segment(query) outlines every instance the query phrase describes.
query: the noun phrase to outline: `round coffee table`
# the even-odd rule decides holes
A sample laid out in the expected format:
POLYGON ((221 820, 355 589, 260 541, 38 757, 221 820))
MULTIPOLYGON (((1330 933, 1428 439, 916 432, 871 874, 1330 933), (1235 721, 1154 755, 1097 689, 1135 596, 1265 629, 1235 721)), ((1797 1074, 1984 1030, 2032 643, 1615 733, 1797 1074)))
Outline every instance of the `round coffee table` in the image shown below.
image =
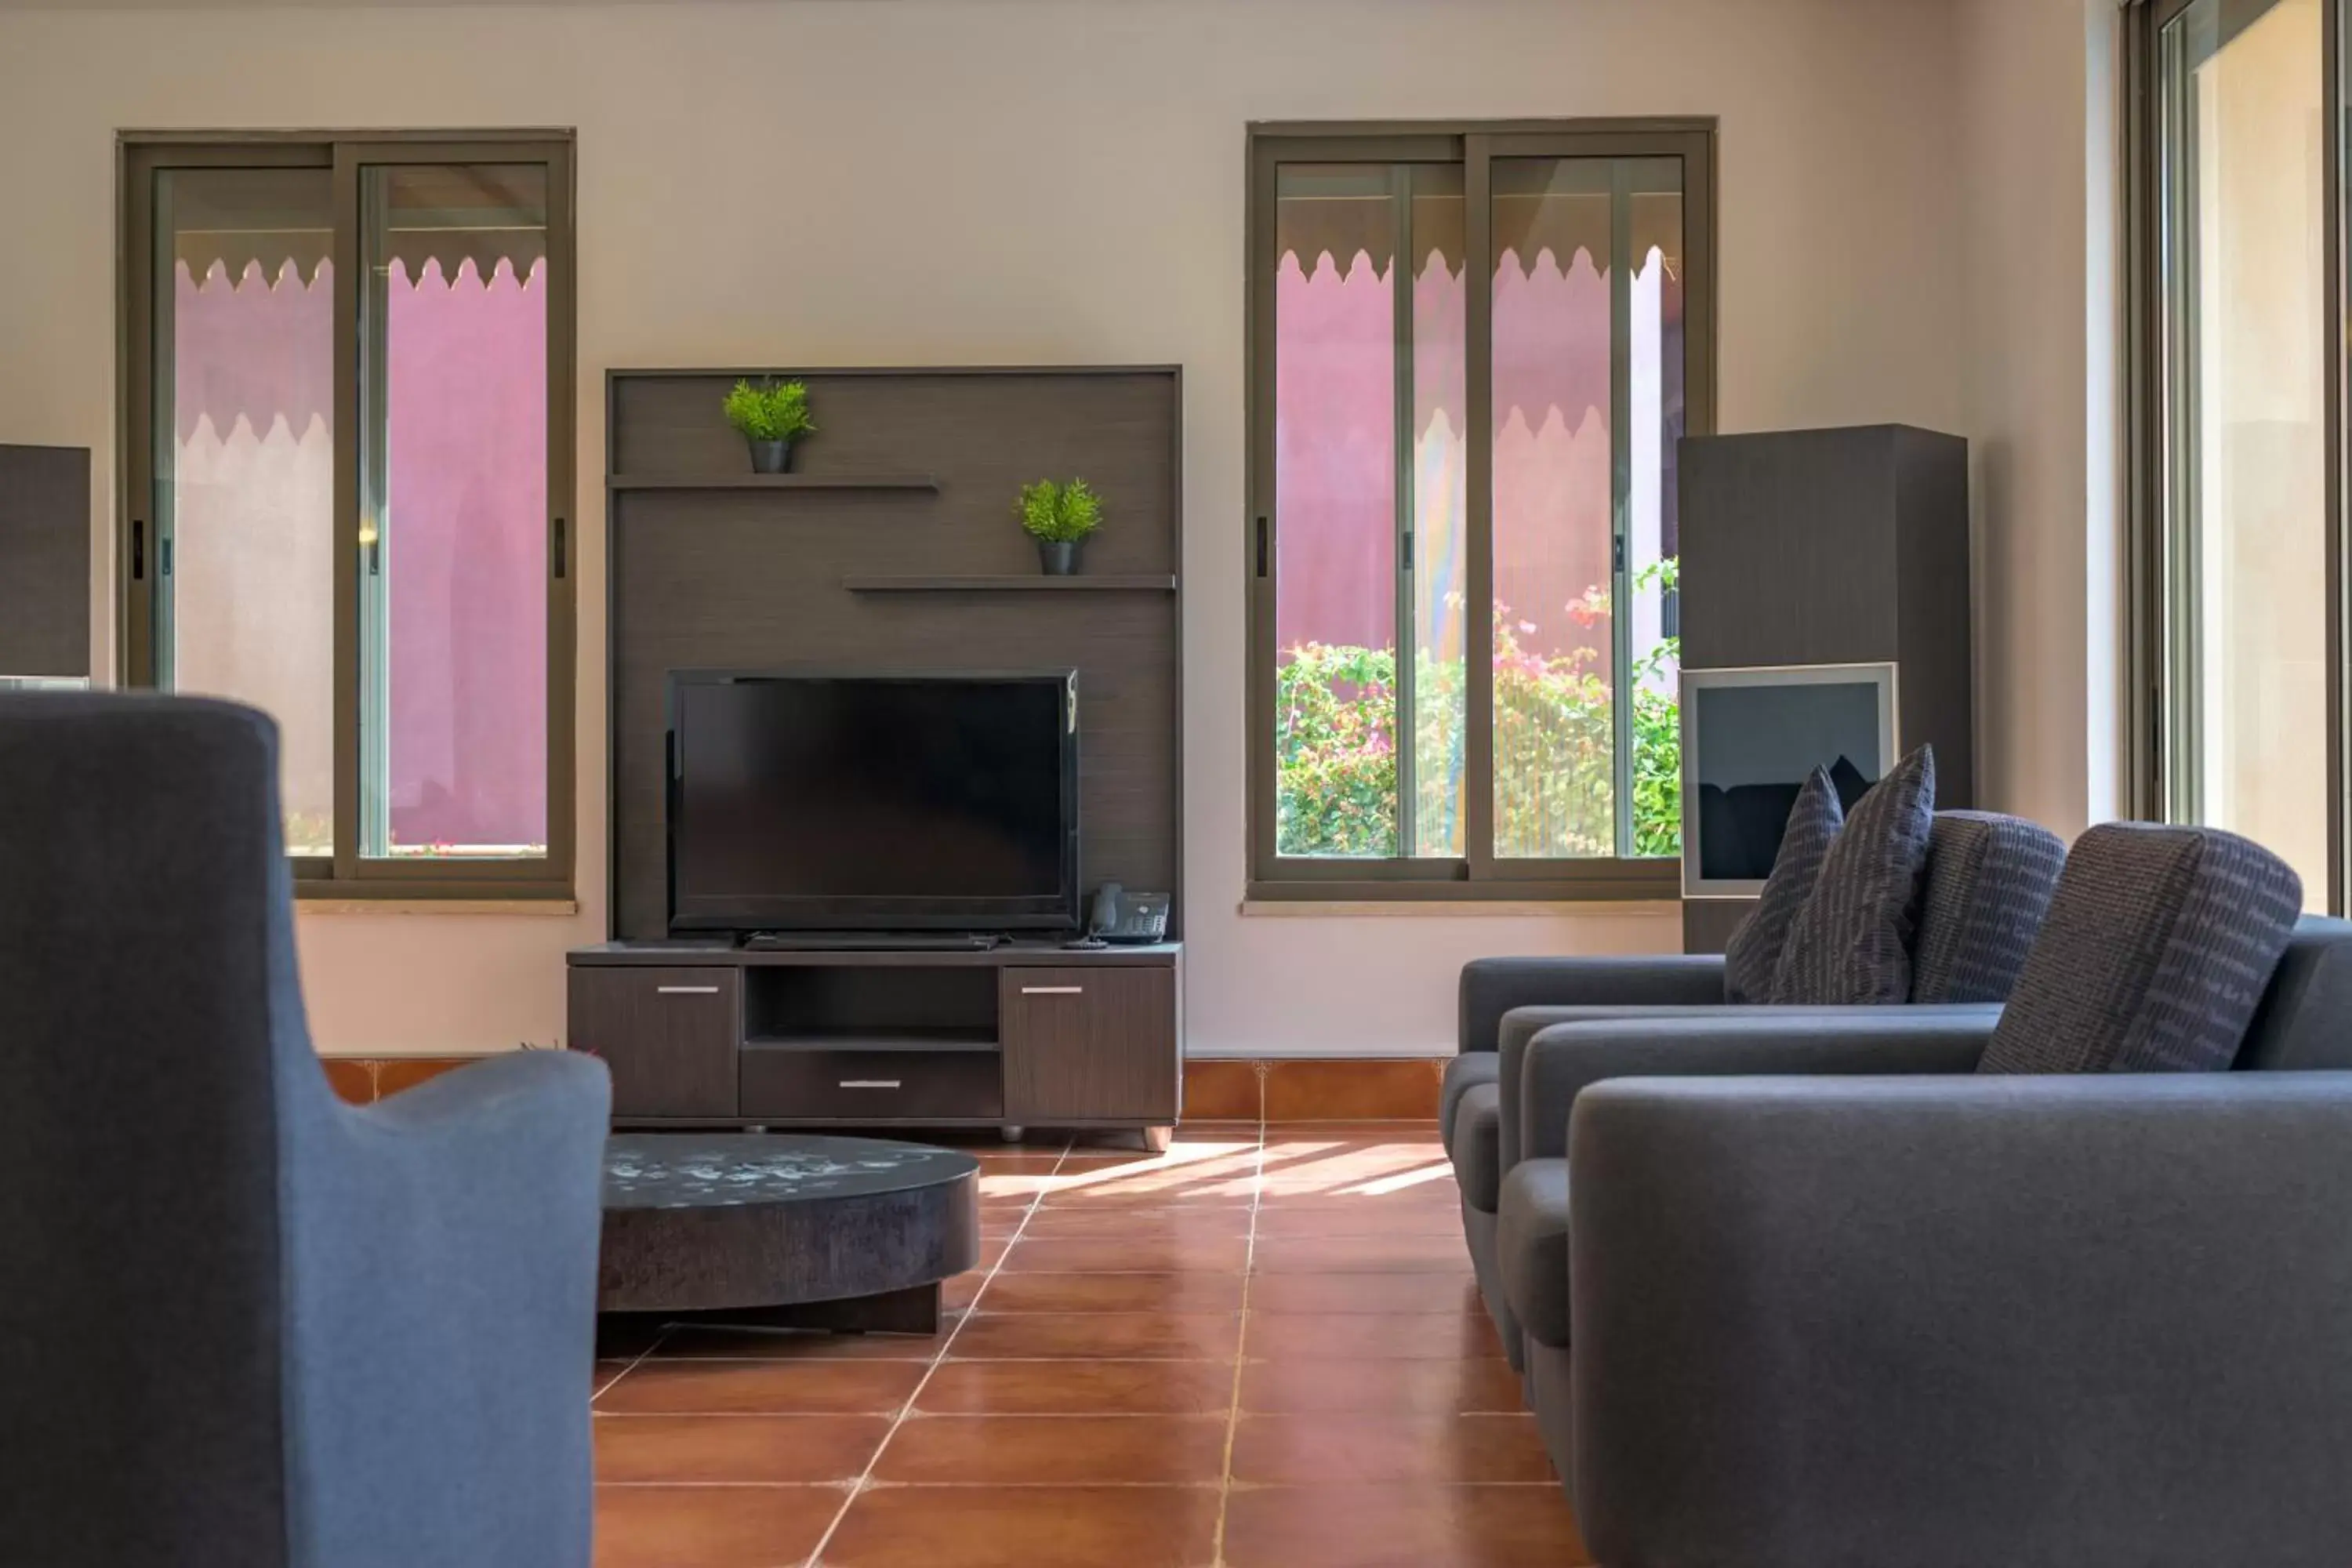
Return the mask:
POLYGON ((973 1267, 978 1257, 977 1160, 954 1151, 890 1141, 789 1134, 614 1134, 607 1143, 598 1310, 679 1321, 722 1316, 728 1322, 860 1331, 935 1332, 938 1325, 940 1281, 973 1267))

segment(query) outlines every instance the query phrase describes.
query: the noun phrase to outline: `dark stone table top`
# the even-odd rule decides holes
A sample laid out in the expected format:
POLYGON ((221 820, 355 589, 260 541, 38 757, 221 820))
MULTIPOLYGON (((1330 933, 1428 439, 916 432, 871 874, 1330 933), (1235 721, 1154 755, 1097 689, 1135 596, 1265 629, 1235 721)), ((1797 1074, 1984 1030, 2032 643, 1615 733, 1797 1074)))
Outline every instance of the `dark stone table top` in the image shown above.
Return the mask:
POLYGON ((893 1141, 782 1133, 702 1134, 697 1133, 614 1134, 606 1144, 604 1205, 607 1210, 716 1207, 827 1202, 928 1187, 959 1181, 977 1173, 977 1160, 951 1150, 893 1141))

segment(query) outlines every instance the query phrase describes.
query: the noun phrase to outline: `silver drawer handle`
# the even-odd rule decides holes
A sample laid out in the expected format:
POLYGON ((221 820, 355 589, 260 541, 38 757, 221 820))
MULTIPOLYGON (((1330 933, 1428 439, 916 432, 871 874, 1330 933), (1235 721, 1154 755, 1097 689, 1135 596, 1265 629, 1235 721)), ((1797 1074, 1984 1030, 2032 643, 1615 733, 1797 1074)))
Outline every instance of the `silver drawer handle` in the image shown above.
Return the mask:
POLYGON ((1021 988, 1021 994, 1026 995, 1075 995, 1083 994, 1083 986, 1075 985, 1045 985, 1031 986, 1025 985, 1021 988))
POLYGON ((660 985, 656 989, 658 994, 717 994, 720 988, 715 984, 698 985, 660 985))
POLYGON ((839 1080, 838 1087, 846 1089, 897 1089, 902 1087, 902 1080, 897 1079, 884 1080, 877 1079, 839 1080))

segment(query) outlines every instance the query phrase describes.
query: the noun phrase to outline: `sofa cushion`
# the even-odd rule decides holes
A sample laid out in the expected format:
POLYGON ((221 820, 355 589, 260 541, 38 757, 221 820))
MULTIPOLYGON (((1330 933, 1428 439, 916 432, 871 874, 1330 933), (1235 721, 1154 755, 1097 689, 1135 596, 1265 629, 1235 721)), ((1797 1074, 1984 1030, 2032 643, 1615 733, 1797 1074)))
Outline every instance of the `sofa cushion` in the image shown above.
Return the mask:
POLYGON ((1450 1156, 1454 1151, 1454 1116, 1461 1097, 1468 1089, 1481 1083, 1489 1084, 1496 1082, 1501 1059, 1497 1051, 1475 1051, 1459 1054, 1446 1063, 1442 1078, 1439 1124, 1442 1143, 1450 1156))
POLYGON ((1453 1160, 1463 1200, 1484 1213, 1496 1213, 1496 1194, 1500 1173, 1500 1088, 1496 1083, 1474 1085, 1463 1094, 1454 1112, 1453 1160))
POLYGON ((1863 797, 1825 856, 1813 890, 1793 922, 1774 977, 1771 1001, 1805 1006, 1905 1004, 1911 996, 1912 954, 1934 812, 1935 770, 1932 748, 1922 746, 1909 754, 1863 797))
POLYGON ((1726 998, 1733 1005, 1769 1000, 1774 977, 1792 923, 1814 889, 1824 859, 1844 822, 1843 812, 1827 770, 1816 767, 1804 782, 1789 814, 1778 850, 1757 903, 1731 935, 1725 951, 1726 998))
POLYGON ((2255 843, 2218 830, 2130 823, 2095 826, 2075 841, 2042 929, 1979 1065, 1980 1072, 2030 1073, 2221 1069, 2231 1066, 2298 920, 2302 884, 2291 867, 2255 843))
POLYGON ((1498 1254, 1507 1298, 1522 1331, 1544 1344, 1563 1348, 1570 1343, 1569 1162, 1561 1158, 1524 1161, 1504 1176, 1498 1196, 1498 1254))
POLYGON ((1949 811, 1934 816, 1913 970, 1911 1001, 1923 1004, 2000 1002, 2006 1000, 2044 918, 2066 856, 2063 842, 2048 829, 2021 818, 1989 813, 1949 811))

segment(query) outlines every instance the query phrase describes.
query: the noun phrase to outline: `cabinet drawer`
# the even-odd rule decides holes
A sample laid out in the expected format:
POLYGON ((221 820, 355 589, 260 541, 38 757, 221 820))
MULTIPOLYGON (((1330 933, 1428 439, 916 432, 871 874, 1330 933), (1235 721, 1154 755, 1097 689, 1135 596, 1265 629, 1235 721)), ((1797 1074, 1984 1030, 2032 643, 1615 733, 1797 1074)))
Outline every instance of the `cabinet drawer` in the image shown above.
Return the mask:
POLYGON ((740 1055, 740 1110, 746 1118, 870 1120, 995 1120, 1003 1104, 1000 1057, 993 1051, 902 1051, 748 1046, 740 1055))
POLYGON ((736 1115, 736 1045, 740 1037, 740 971, 732 968, 579 966, 568 974, 568 1037, 572 1048, 595 1054, 605 1061, 612 1074, 614 1115, 617 1118, 729 1118, 736 1115))

